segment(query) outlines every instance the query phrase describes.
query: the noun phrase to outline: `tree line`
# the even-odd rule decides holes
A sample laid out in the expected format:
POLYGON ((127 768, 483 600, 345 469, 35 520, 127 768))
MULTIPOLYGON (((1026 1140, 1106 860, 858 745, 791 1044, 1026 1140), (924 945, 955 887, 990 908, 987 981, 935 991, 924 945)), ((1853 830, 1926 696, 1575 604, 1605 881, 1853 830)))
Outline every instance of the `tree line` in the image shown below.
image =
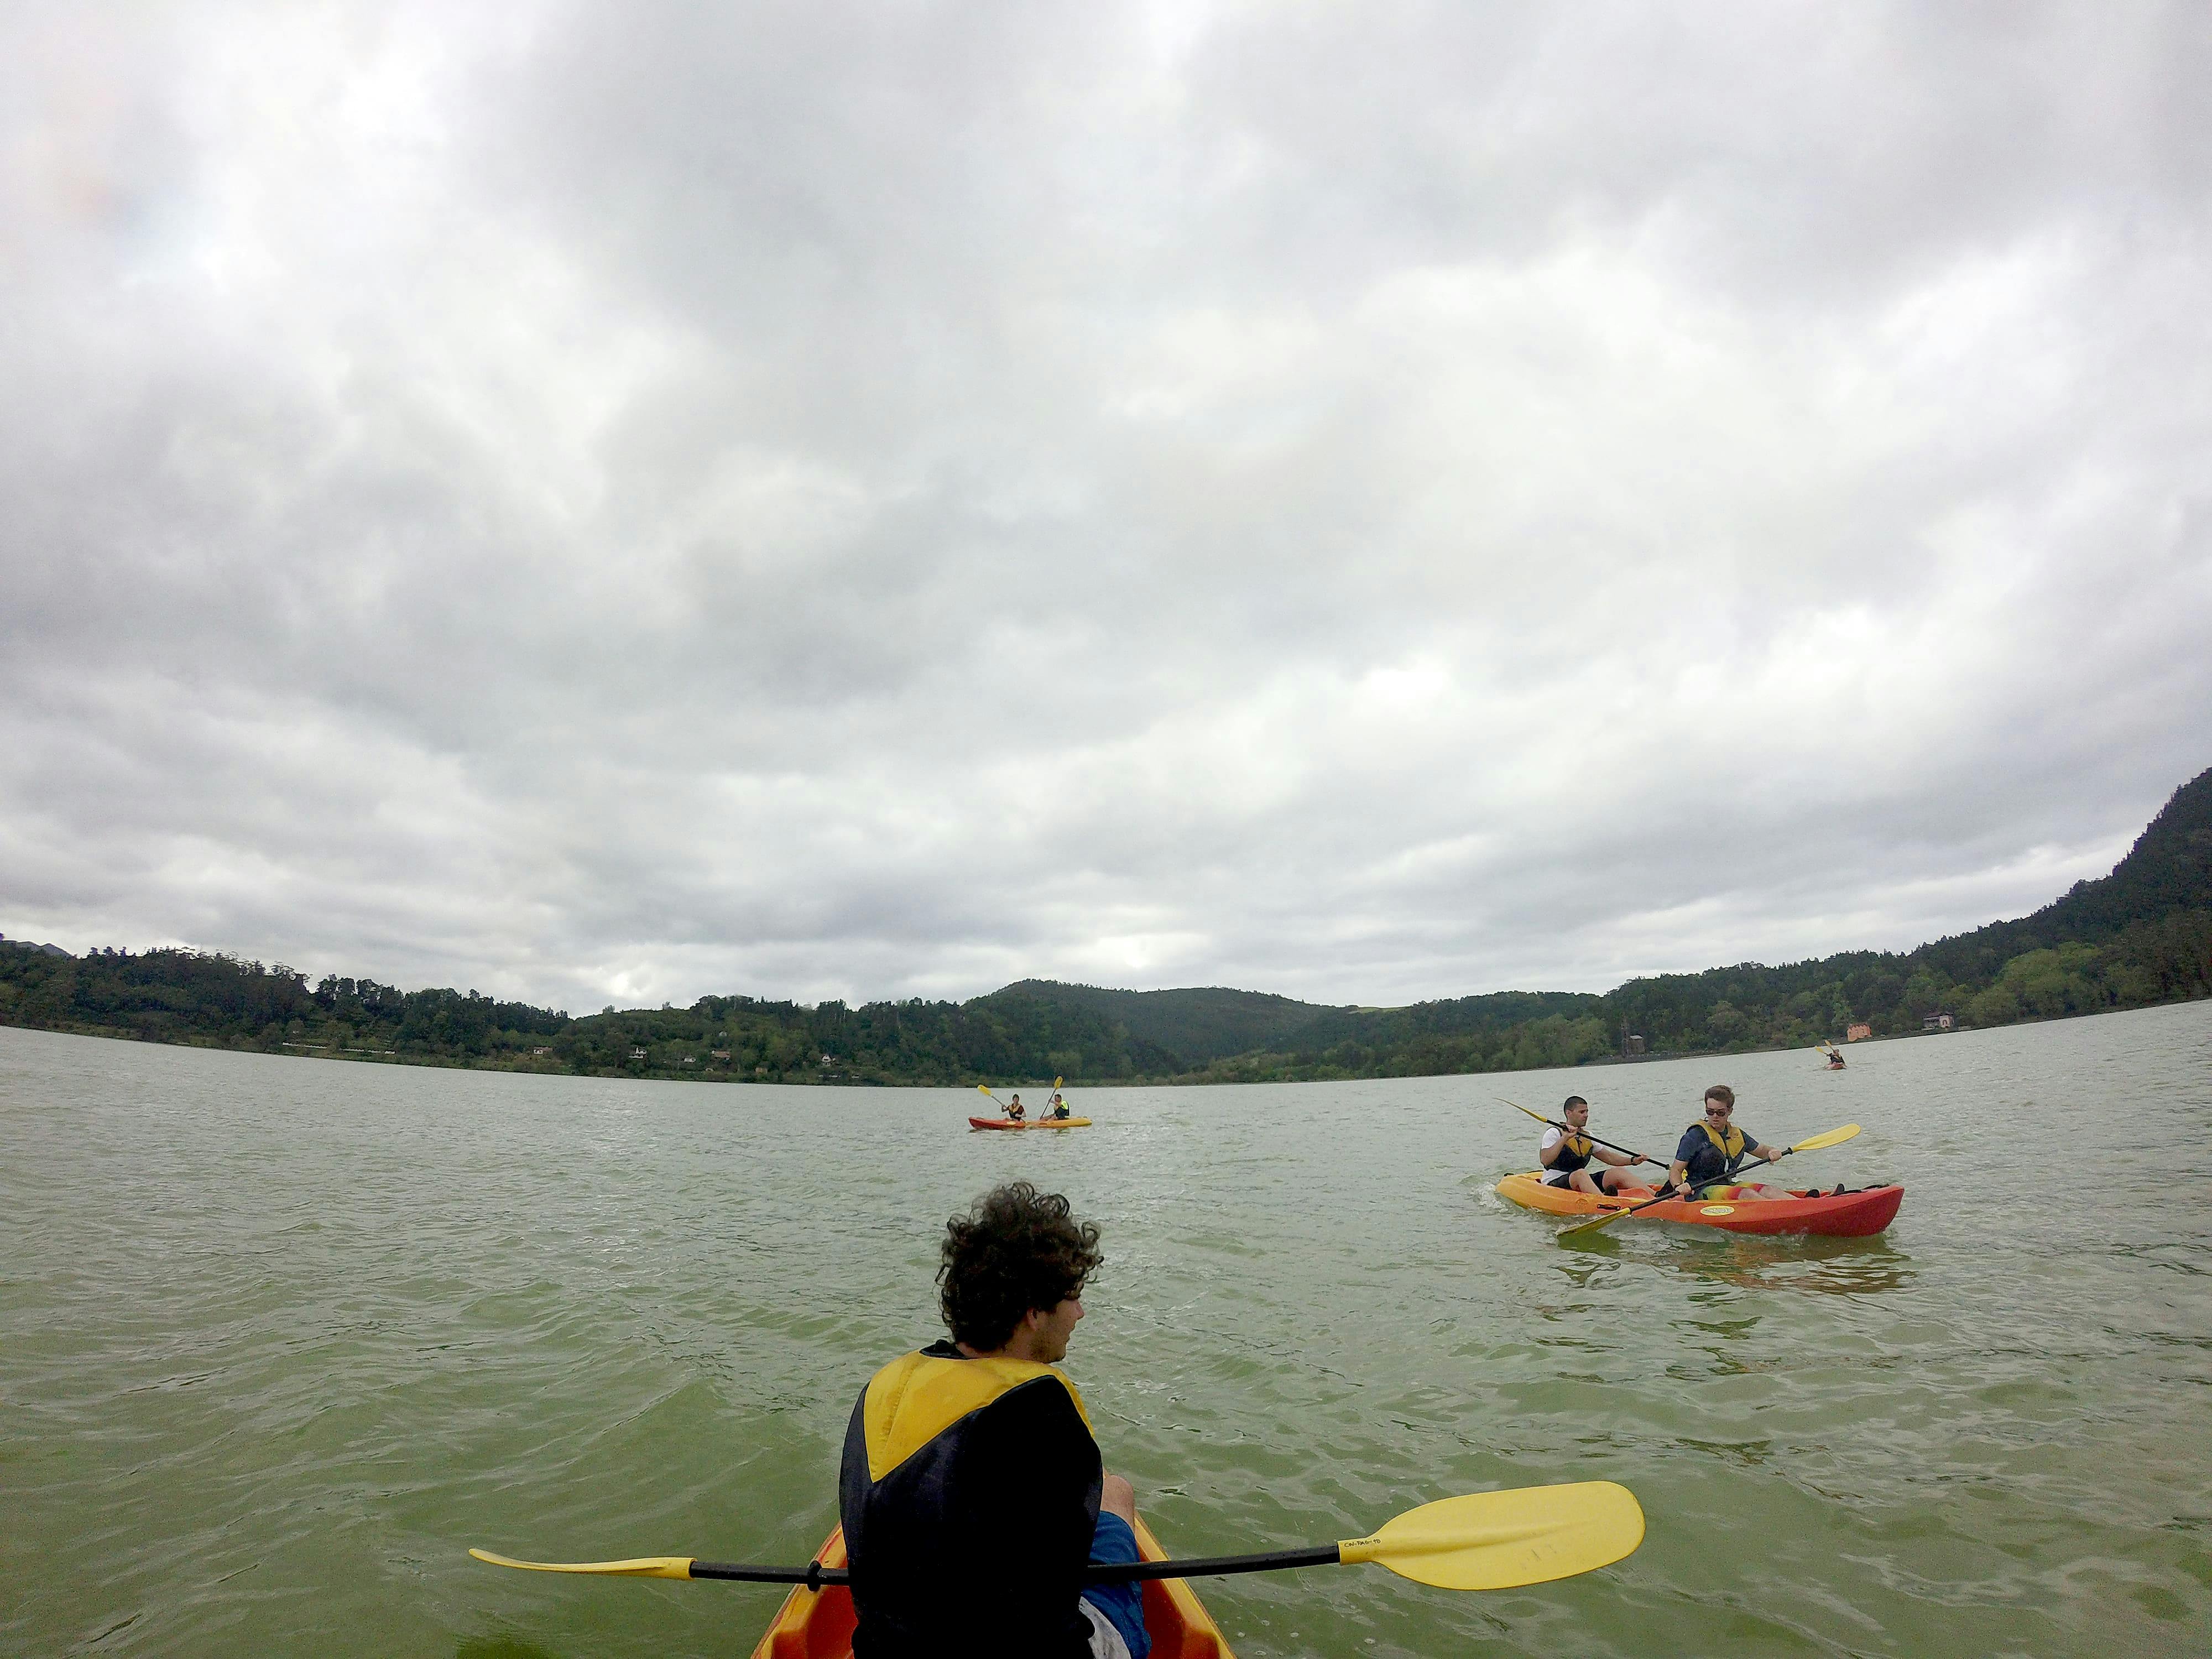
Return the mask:
POLYGON ((325 976, 313 986, 291 967, 184 949, 98 950, 76 957, 51 947, 0 939, 0 1024, 203 1046, 365 1060, 733 1082, 948 1085, 1060 1078, 1086 1083, 1212 1083, 1428 1075, 1573 1066, 1620 1053, 1631 1033, 1649 1055, 1740 1052, 1840 1039, 1855 1025, 1880 1036, 1914 1034, 1940 1015, 1967 1029, 2212 996, 2212 770, 2180 789, 2108 878, 2083 884, 2036 914, 1897 953, 1852 952, 1776 968, 1756 963, 1632 980, 1607 994, 1504 992, 1388 1009, 1332 1008, 1225 988, 1139 993, 1029 980, 969 1001, 794 1002, 709 995, 684 1008, 612 1010, 585 1017, 447 988, 406 991, 370 980, 325 976))

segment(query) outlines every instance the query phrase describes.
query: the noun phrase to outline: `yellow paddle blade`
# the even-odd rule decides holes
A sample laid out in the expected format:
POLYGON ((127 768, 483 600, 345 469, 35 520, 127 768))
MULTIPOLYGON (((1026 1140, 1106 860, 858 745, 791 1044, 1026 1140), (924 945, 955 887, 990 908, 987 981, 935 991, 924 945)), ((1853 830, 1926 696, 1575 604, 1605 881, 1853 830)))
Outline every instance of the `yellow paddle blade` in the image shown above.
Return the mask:
POLYGON ((977 1085, 978 1092, 983 1092, 987 1097, 995 1099, 988 1085, 977 1085))
POLYGON ((1858 1135, 1862 1129, 1857 1124, 1848 1124, 1791 1146, 1789 1150, 1792 1153, 1812 1150, 1819 1150, 1841 1144, 1858 1135))
POLYGON ((1373 1561, 1414 1582, 1455 1590, 1493 1589, 1549 1582, 1607 1565, 1635 1551, 1644 1535, 1644 1516, 1632 1492, 1613 1482, 1589 1482, 1473 1494, 1434 1502, 1398 1516, 1370 1537, 1339 1543, 1340 1559, 1346 1563, 1373 1561))
POLYGON ((1503 1097, 1493 1097, 1499 1100, 1500 1103, 1504 1103, 1540 1122, 1549 1123, 1550 1120, 1547 1119, 1541 1115, 1503 1097))
POLYGON ((566 1573, 690 1579, 693 1558, 659 1557, 588 1563, 558 1564, 521 1560, 473 1547, 468 1552, 473 1558, 489 1564, 515 1569, 566 1573))

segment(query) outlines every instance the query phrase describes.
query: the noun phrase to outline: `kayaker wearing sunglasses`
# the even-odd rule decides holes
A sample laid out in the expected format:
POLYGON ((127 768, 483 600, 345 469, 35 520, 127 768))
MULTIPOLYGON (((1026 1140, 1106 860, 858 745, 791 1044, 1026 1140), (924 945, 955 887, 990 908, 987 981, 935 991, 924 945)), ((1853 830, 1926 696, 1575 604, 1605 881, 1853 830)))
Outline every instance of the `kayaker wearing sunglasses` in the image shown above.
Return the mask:
POLYGON ((1083 1285, 1101 1262, 1097 1225, 1073 1220, 1066 1199, 1018 1181, 994 1189, 949 1224, 941 1250, 939 1307, 951 1337, 891 1362, 872 1378, 850 1418, 840 1474, 840 1509, 858 1620, 851 1646, 856 1659, 957 1652, 1006 1659, 1145 1659, 1149 1649, 1138 1583, 1084 1587, 1085 1563, 1136 1561, 1134 1492, 1128 1480, 1106 1472, 1079 1395, 1054 1367, 1081 1317, 1083 1285))
MULTIPOLYGON (((1670 1187, 1688 1188, 1684 1196, 1704 1194, 1707 1188, 1728 1182, 1735 1166, 1749 1157, 1771 1162, 1783 1156, 1783 1151, 1756 1141, 1733 1121, 1735 1095, 1727 1085, 1715 1085, 1705 1092, 1704 1119, 1689 1126, 1682 1136, 1667 1179, 1670 1187)), ((1787 1193, 1769 1191, 1759 1186, 1731 1186, 1726 1191, 1705 1195, 1725 1196, 1731 1201, 1762 1201, 1789 1197, 1787 1193)))
POLYGON ((1561 1108, 1569 1130, 1564 1132, 1557 1126, 1547 1127, 1540 1145, 1540 1158, 1547 1172, 1546 1185, 1595 1194, 1616 1192, 1634 1182, 1622 1170, 1647 1161, 1643 1157, 1619 1152, 1595 1143, 1585 1133, 1590 1109, 1584 1097, 1571 1095, 1561 1108), (1593 1176, 1587 1167, 1594 1162, 1612 1166, 1593 1176))

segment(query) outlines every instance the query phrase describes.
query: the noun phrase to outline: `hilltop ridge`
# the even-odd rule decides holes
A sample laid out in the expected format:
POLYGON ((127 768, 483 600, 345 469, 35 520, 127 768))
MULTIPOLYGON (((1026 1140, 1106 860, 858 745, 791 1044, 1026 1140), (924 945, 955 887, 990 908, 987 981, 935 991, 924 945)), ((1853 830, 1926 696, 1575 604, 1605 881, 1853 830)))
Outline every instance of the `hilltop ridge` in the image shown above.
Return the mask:
POLYGON ((2081 882, 2038 911, 1899 952, 1856 951, 1773 968, 1755 963, 1632 980, 1606 994, 1504 991, 1387 1008, 1333 1006, 1224 987, 1137 991, 1025 979, 964 1003, 913 1001, 806 1006, 740 995, 703 997, 686 1009, 632 1010, 583 1017, 444 988, 407 992, 369 980, 326 976, 311 988, 295 969, 189 950, 96 951, 76 958, 55 946, 0 940, 0 1023, 152 1041, 332 1057, 574 1073, 746 1081, 945 1084, 1062 1077, 1080 1083, 1250 1081, 1516 1070, 1581 1063, 1613 1054, 1633 1032, 1649 1054, 1747 1051, 1842 1037, 1855 1024, 1881 1036, 1911 1034, 1947 1015, 1954 1026, 1988 1026, 2212 995, 2212 769, 2179 787, 2107 877, 2081 882))

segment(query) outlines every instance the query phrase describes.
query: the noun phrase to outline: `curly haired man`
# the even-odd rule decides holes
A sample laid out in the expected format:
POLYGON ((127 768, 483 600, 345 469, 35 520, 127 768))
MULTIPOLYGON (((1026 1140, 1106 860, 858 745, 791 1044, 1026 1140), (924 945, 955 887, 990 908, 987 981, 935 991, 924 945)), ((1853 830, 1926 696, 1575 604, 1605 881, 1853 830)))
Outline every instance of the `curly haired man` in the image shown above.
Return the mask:
POLYGON ((858 1622, 852 1644, 855 1659, 895 1659, 956 1652, 1030 1659, 1144 1659, 1149 1648, 1136 1584, 1084 1587, 1086 1562, 1136 1560, 1134 1491, 1125 1479, 1106 1473, 1079 1395, 1055 1369, 1081 1317, 1083 1285, 1101 1262, 1097 1226, 1074 1219, 1066 1200, 1018 1181, 994 1189, 948 1224, 939 1267, 940 1310, 951 1336, 883 1367, 863 1392, 849 1423, 841 1471, 840 1504, 858 1622))

